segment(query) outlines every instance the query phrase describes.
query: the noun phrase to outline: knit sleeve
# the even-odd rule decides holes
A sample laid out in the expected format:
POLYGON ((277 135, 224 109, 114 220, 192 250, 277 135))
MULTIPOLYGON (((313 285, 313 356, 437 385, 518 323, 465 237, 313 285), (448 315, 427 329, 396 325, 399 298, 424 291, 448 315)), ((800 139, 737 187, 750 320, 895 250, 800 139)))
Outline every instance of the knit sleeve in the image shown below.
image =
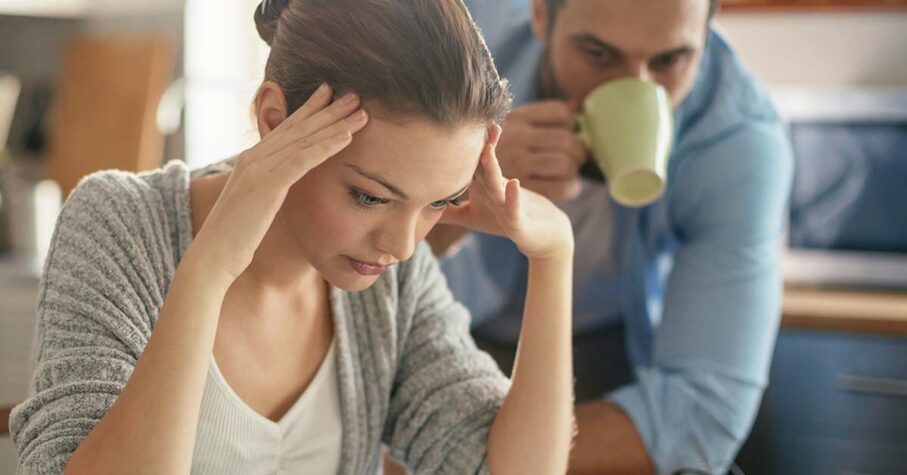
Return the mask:
POLYGON ((414 257, 401 272, 401 310, 412 315, 394 385, 384 439, 388 444, 394 457, 403 461, 415 474, 464 474, 487 473, 487 444, 489 430, 509 388, 509 381, 500 371, 492 358, 477 348, 469 333, 469 315, 466 309, 453 299, 437 263, 424 242, 417 250, 414 257))
POLYGON ((107 412, 123 389, 146 344, 164 297, 167 277, 172 275, 172 262, 164 251, 171 235, 164 219, 154 219, 155 211, 162 209, 145 182, 135 176, 117 172, 107 172, 84 179, 71 195, 62 209, 48 255, 39 295, 35 349, 35 369, 28 399, 14 409, 11 416, 11 433, 17 450, 19 474, 60 474, 80 443, 107 412))

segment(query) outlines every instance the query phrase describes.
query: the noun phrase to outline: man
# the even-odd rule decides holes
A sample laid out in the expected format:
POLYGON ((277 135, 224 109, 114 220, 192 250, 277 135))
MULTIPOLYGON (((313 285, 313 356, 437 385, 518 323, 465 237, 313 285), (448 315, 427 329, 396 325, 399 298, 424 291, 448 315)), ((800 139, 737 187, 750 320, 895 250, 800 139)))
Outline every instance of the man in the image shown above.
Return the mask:
MULTIPOLYGON (((559 202, 573 221, 577 241, 574 310, 578 434, 571 463, 571 473, 721 473, 727 470, 749 432, 765 386, 780 314, 779 241, 792 172, 792 159, 783 128, 770 102, 723 39, 710 25, 718 0, 466 0, 500 70, 511 84, 516 106, 504 123, 498 154, 505 176, 519 178, 523 185, 559 202), (621 77, 634 77, 663 84, 674 106, 675 137, 665 194, 655 203, 641 208, 622 207, 609 198, 605 182, 574 135, 572 117, 588 92, 602 84, 621 77)), ((508 370, 513 358, 525 288, 526 263, 507 240, 477 234, 461 239, 462 231, 442 225, 428 238, 437 253, 445 257, 443 264, 454 292, 473 312, 476 339, 508 370)))

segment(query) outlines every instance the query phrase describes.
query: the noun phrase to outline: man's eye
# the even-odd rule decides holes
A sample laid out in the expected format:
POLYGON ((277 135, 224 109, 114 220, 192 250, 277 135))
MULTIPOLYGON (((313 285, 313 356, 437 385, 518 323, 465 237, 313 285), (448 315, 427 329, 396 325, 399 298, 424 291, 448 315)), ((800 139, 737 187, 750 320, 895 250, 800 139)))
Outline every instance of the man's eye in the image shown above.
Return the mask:
POLYGON ((662 69, 671 67, 679 63, 684 56, 680 54, 674 54, 656 58, 653 66, 656 68, 660 68, 662 69))
POLYGON ((607 51, 603 50, 591 49, 584 49, 585 54, 596 61, 603 62, 608 61, 612 59, 612 55, 607 51))

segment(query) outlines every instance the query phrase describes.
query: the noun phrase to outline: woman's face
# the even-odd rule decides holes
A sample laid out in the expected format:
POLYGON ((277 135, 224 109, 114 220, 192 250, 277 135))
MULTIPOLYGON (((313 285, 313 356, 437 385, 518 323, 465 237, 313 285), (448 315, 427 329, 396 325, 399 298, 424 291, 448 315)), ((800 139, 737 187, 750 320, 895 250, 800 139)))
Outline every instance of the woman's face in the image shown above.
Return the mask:
POLYGON ((470 184, 486 139, 486 128, 481 125, 464 126, 453 130, 440 127, 424 120, 390 121, 372 115, 367 126, 355 135, 351 144, 343 151, 310 172, 291 188, 281 212, 296 243, 309 261, 332 285, 347 291, 358 291, 369 287, 388 266, 410 258, 416 246, 439 220, 444 210, 463 194, 470 184))

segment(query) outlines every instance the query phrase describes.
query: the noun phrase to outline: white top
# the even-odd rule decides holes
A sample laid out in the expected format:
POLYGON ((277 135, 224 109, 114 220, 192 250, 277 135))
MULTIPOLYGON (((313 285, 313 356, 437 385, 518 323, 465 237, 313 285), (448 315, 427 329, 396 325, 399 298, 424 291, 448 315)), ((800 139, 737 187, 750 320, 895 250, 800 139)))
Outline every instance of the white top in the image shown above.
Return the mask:
POLYGON ((230 387, 212 357, 203 397, 192 464, 191 474, 243 475, 276 474, 337 475, 339 469, 342 440, 341 411, 334 342, 332 343, 315 377, 297 401, 277 423, 252 410, 230 387))

